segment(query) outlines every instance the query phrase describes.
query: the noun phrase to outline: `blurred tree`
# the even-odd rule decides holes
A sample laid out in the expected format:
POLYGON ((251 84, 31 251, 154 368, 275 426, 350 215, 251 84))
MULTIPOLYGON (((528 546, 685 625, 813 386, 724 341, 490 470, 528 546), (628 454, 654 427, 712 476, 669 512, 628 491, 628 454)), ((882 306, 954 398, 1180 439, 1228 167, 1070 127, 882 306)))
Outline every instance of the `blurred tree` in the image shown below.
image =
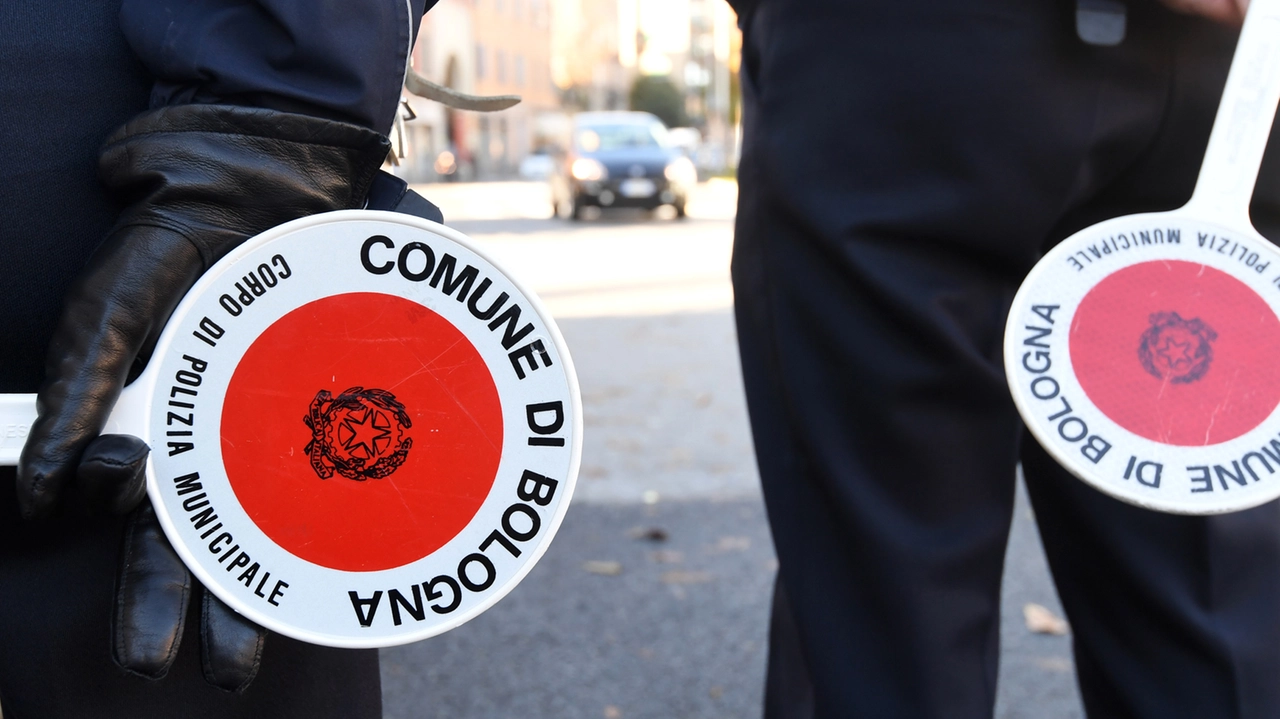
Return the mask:
POLYGON ((630 108, 635 111, 649 112, 657 116, 669 127, 681 127, 687 125, 684 97, 668 76, 651 76, 641 75, 635 79, 630 94, 630 108))

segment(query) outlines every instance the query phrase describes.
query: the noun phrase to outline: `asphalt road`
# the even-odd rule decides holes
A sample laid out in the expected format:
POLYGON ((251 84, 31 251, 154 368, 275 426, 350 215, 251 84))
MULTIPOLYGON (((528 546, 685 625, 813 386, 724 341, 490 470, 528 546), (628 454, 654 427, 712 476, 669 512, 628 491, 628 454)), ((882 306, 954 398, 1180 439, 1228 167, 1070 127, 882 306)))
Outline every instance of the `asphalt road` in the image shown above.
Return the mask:
MULTIPOLYGON (((388 718, 511 719, 750 719, 760 714, 768 605, 776 565, 758 489, 735 349, 728 272, 734 192, 731 182, 705 184, 688 207, 691 217, 683 222, 636 213, 603 216, 578 223, 548 218, 550 203, 540 185, 513 183, 431 186, 420 189, 442 207, 448 223, 470 236, 543 298, 565 335, 581 380, 586 428, 582 469, 573 504, 554 544, 523 583, 489 612, 444 636, 382 652, 385 714, 388 718)), ((1067 635, 1033 634, 1024 618, 1024 606, 1034 603, 1061 617, 1025 497, 1020 491, 1004 583, 1003 646, 997 718, 1058 719, 1081 717, 1067 635)))

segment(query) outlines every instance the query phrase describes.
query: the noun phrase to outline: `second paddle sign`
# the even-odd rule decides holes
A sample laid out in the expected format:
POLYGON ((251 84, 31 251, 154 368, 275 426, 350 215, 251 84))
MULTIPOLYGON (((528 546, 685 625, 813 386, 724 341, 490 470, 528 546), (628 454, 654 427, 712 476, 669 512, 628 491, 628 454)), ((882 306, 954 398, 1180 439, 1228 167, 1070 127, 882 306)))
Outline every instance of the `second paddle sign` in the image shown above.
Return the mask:
POLYGON ((1176 513, 1209 514, 1244 509, 1280 497, 1280 252, 1251 226, 1248 207, 1280 95, 1280 0, 1254 0, 1250 6, 1194 193, 1187 205, 1175 211, 1114 218, 1076 233, 1051 250, 1030 273, 1016 295, 1005 332, 1004 364, 1014 400, 1030 432, 1062 466, 1102 491, 1140 506, 1176 513))

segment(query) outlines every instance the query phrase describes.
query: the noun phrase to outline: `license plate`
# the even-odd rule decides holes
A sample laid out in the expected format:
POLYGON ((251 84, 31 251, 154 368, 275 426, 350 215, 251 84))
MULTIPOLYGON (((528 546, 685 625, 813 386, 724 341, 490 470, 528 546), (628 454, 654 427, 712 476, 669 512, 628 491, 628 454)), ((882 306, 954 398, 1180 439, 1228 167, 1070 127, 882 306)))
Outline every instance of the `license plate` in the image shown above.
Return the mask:
POLYGON ((620 192, 624 197, 631 198, 649 197, 655 193, 656 187, 652 180, 645 179, 629 179, 622 182, 619 188, 620 192))

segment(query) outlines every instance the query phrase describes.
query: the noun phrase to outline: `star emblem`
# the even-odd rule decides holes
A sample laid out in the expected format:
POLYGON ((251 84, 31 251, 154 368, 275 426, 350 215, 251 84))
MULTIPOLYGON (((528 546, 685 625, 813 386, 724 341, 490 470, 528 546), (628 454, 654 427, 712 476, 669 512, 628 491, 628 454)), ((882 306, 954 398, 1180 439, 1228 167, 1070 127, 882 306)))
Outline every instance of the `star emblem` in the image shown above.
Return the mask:
POLYGON ((1157 354, 1164 359, 1168 366, 1175 369, 1193 361, 1191 342, 1180 342, 1171 336, 1166 336, 1162 344, 1157 348, 1157 354))
POLYGON ((1138 349, 1138 358, 1146 372, 1160 381, 1176 384, 1185 384, 1197 381, 1208 372, 1214 356, 1212 344, 1218 337, 1217 333, 1200 318, 1183 319, 1177 312, 1157 312, 1149 316, 1150 327, 1143 333, 1138 349))
POLYGON ((358 421, 352 412, 344 421, 338 438, 351 456, 371 459, 379 453, 378 442, 387 439, 390 434, 390 423, 385 421, 379 423, 380 413, 369 407, 358 421))

